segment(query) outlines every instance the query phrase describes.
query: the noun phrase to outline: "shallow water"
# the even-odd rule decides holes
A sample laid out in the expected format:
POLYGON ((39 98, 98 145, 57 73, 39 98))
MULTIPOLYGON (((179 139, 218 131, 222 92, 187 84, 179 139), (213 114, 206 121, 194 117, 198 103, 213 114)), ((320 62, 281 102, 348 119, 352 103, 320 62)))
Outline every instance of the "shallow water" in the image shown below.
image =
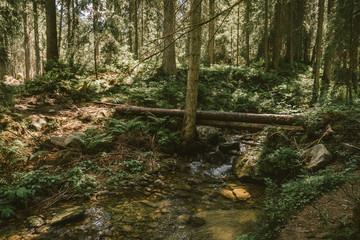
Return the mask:
MULTIPOLYGON (((142 187, 138 186, 118 193, 114 196, 109 198, 86 203, 86 214, 83 220, 71 223, 64 226, 51 227, 46 225, 38 229, 29 229, 19 226, 8 227, 8 230, 2 231, 3 239, 11 239, 10 236, 21 236, 17 239, 128 239, 156 239, 179 240, 183 239, 196 240, 229 240, 252 229, 256 224, 257 216, 261 215, 259 208, 262 202, 263 192, 263 187, 255 184, 242 183, 233 176, 231 171, 232 163, 236 156, 220 155, 217 149, 216 151, 194 157, 189 163, 180 164, 179 168, 149 180, 142 187), (231 189, 240 187, 246 189, 251 195, 250 199, 243 201, 228 199, 219 194, 220 189, 231 189)), ((67 204, 52 210, 56 211, 71 206, 67 204)), ((51 216, 51 212, 44 214, 47 220, 51 216)))

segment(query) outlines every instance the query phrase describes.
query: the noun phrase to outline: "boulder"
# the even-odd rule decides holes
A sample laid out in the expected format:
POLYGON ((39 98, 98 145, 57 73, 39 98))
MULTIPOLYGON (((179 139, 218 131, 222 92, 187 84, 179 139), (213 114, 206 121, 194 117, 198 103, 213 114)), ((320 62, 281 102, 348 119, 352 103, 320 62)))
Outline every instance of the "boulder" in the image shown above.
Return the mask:
POLYGON ((233 189, 233 192, 237 199, 240 200, 246 200, 250 198, 250 194, 244 189, 240 188, 235 188, 237 189, 233 189))
POLYGON ((232 190, 224 189, 222 189, 219 191, 220 195, 221 195, 226 198, 233 200, 236 200, 236 198, 232 190))
POLYGON ((229 142, 221 143, 219 146, 219 150, 225 153, 226 153, 232 150, 236 150, 239 151, 240 149, 240 142, 238 141, 232 141, 234 142, 229 142))
POLYGON ((31 228, 38 228, 44 225, 45 224, 45 220, 42 217, 38 216, 32 216, 28 218, 27 219, 27 220, 25 224, 26 227, 31 228))
POLYGON ((252 153, 241 156, 234 161, 233 166, 233 170, 235 174, 240 180, 247 181, 256 181, 254 182, 262 181, 263 179, 257 167, 258 160, 260 155, 257 151, 252 153))
POLYGON ((82 219, 85 215, 85 207, 80 206, 76 206, 71 208, 66 209, 60 213, 57 214, 51 219, 50 224, 53 225, 60 225, 65 224, 69 222, 71 222, 82 219))
POLYGON ((322 168, 326 166, 332 159, 332 155, 323 144, 318 144, 309 149, 302 153, 302 157, 306 160, 303 161, 307 164, 306 168, 313 170, 317 170, 322 168))
POLYGON ((31 123, 33 127, 34 127, 39 131, 43 129, 47 124, 47 122, 45 118, 34 117, 33 119, 32 117, 32 123, 31 123))
POLYGON ((54 136, 50 136, 50 142, 55 145, 60 147, 64 147, 64 144, 65 138, 61 137, 54 136))
POLYGON ((78 145, 79 143, 78 137, 79 138, 85 138, 87 136, 86 133, 82 132, 75 132, 71 134, 67 136, 67 137, 64 141, 64 146, 69 146, 78 145))

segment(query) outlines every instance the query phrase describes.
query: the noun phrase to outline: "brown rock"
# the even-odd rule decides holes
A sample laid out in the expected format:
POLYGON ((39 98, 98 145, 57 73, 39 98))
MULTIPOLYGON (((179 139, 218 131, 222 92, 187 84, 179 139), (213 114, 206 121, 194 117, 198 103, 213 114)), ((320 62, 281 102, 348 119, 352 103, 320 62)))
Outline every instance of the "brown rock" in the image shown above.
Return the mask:
POLYGON ((225 189, 221 189, 219 193, 224 197, 229 199, 236 200, 236 198, 233 192, 233 191, 225 189))
POLYGON ((234 188, 233 192, 238 200, 246 200, 250 198, 250 195, 245 189, 239 188, 235 189, 234 188))

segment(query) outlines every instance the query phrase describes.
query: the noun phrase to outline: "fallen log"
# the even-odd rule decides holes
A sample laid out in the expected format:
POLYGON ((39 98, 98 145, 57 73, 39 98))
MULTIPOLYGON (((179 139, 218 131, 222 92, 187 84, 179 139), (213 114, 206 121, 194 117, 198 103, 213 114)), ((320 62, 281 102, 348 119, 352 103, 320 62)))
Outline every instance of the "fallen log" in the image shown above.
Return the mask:
MULTIPOLYGON (((230 121, 234 122, 255 123, 286 125, 292 125, 299 121, 301 117, 294 115, 265 114, 244 113, 234 112, 225 112, 207 111, 203 111, 199 110, 197 113, 197 120, 209 120, 230 121)), ((145 107, 129 106, 116 106, 116 111, 120 113, 127 112, 134 114, 139 114, 145 112, 149 112, 157 116, 161 116, 184 117, 184 110, 174 109, 149 108, 145 107)))
POLYGON ((214 127, 225 128, 229 128, 242 130, 259 131, 263 130, 266 127, 271 126, 275 126, 288 131, 304 131, 303 127, 299 126, 285 125, 272 124, 254 123, 237 122, 231 121, 227 121, 207 120, 197 120, 197 125, 214 126, 214 127))

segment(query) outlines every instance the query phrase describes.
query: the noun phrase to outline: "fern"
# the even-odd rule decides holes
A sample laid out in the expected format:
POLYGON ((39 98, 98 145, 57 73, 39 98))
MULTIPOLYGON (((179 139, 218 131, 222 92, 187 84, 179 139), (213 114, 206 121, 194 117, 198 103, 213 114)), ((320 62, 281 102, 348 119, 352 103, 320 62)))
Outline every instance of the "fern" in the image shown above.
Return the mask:
POLYGON ((0 205, 1 217, 2 218, 7 218, 12 216, 15 215, 15 212, 13 207, 11 206, 7 206, 9 205, 4 206, 0 205))

